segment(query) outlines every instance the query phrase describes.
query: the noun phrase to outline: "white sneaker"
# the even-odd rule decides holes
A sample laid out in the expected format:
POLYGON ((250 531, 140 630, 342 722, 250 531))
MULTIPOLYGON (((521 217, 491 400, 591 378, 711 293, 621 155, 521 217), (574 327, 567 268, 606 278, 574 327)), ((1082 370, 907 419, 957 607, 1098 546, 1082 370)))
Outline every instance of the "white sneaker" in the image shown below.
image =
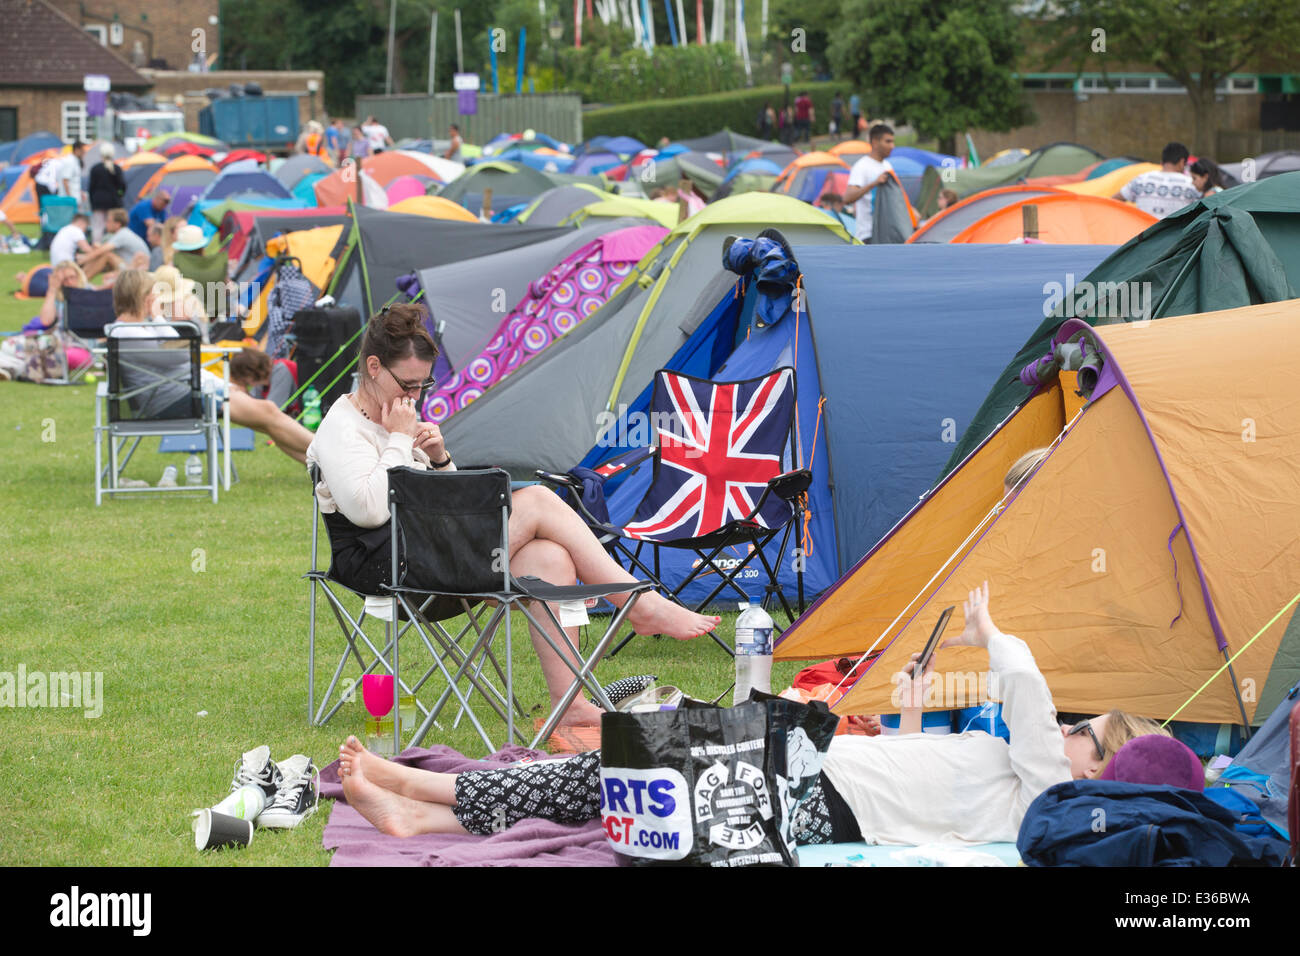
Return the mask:
POLYGON ((251 784, 261 787, 269 801, 278 792, 282 777, 282 772, 275 762, 270 759, 270 751, 268 746, 262 745, 242 754, 241 758, 236 764, 230 787, 230 793, 236 793, 241 787, 251 784))
POLYGON ((258 827, 291 829, 317 810, 319 794, 318 770, 307 755, 296 754, 278 763, 281 779, 274 799, 259 815, 256 820, 258 827))

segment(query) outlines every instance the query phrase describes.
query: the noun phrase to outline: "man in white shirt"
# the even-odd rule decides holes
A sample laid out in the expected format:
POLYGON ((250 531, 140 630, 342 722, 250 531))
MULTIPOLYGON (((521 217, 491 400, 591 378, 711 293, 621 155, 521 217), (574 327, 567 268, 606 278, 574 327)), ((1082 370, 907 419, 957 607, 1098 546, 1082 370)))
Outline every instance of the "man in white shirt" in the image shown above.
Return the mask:
POLYGON ((1158 218, 1164 218, 1202 197, 1191 177, 1186 171, 1186 164, 1189 157, 1188 149, 1182 143, 1170 142, 1161 153, 1162 169, 1142 174, 1129 181, 1112 198, 1133 203, 1140 209, 1158 218))
POLYGON ((372 154, 382 153, 386 146, 393 146, 394 142, 385 126, 377 121, 372 114, 360 128, 370 144, 372 154))
POLYGON ((855 237, 863 243, 871 239, 873 227, 873 202, 872 191, 888 179, 892 168, 887 159, 894 149, 894 130, 885 124, 875 124, 868 132, 870 151, 864 155, 853 165, 843 197, 843 206, 854 205, 856 222, 855 237))
POLYGON ((83 214, 76 214, 69 224, 58 230, 50 244, 50 260, 53 265, 66 261, 78 262, 94 252, 94 248, 87 242, 85 229, 89 227, 89 218, 83 214))
POLYGON ((86 145, 80 141, 73 142, 71 151, 58 158, 58 187, 57 191, 59 195, 76 198, 80 207, 82 195, 82 157, 87 149, 86 145))

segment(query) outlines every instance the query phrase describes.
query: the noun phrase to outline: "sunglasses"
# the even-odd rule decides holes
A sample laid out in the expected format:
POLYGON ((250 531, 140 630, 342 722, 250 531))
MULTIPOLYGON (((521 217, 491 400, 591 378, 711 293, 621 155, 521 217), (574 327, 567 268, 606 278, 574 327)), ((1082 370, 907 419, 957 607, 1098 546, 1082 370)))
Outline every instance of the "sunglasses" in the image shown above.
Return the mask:
POLYGON ((436 379, 431 378, 421 382, 413 383, 409 383, 400 378, 386 366, 383 367, 403 392, 411 392, 415 391, 422 394, 426 391, 436 386, 436 379))
POLYGON ((1097 736, 1091 727, 1090 720, 1085 720, 1076 724, 1067 732, 1067 736, 1074 736, 1086 732, 1091 738, 1097 753, 1099 760, 1105 760, 1105 752, 1097 736))

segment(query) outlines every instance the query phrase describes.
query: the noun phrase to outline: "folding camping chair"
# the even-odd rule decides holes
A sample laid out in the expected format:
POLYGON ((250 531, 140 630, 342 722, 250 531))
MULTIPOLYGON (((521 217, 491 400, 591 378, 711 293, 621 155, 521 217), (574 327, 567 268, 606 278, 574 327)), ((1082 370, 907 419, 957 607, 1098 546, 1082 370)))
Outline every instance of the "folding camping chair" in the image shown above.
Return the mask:
MULTIPOLYGON (((540 479, 570 489, 574 505, 614 558, 647 576, 668 596, 682 604, 681 595, 700 575, 717 572, 719 581, 694 610, 701 611, 727 589, 747 600, 752 599, 735 580, 756 558, 767 574, 761 605, 766 608, 775 596, 792 622, 796 616, 780 585, 776 569, 763 550, 781 532, 780 556, 785 554, 793 531, 801 525, 812 473, 804 467, 785 472, 784 464, 792 451, 796 396, 794 368, 783 367, 757 379, 733 382, 714 382, 663 369, 657 372, 650 410, 659 445, 636 450, 607 463, 607 474, 653 459, 653 479, 631 522, 619 528, 596 518, 582 502, 582 482, 575 477, 536 473, 540 479), (664 584, 660 569, 660 548, 693 549, 700 560, 676 588, 664 584), (725 549, 746 546, 746 555, 722 565, 714 564, 725 549), (646 545, 652 549, 653 567, 648 567, 641 556, 646 545)), ((803 570, 796 564, 799 608, 803 610, 803 570)), ((710 634, 726 652, 733 652, 719 636, 710 634)), ((630 636, 613 649, 611 656, 628 643, 630 636)))
MULTIPOLYGON (((350 662, 355 661, 361 678, 378 670, 395 675, 395 693, 412 697, 422 722, 410 745, 418 746, 454 693, 448 685, 431 708, 419 698, 425 685, 441 669, 445 675, 449 659, 459 679, 476 681, 478 690, 489 695, 502 719, 507 698, 511 701, 510 733, 521 745, 528 742, 522 731, 524 711, 512 694, 508 697, 482 673, 488 667, 502 685, 506 683, 506 673, 482 636, 488 609, 469 597, 439 599, 434 594, 425 595, 418 605, 424 626, 417 632, 435 663, 430 665, 413 685, 399 672, 398 643, 412 628, 412 615, 399 608, 395 614, 393 595, 367 595, 343 583, 330 570, 322 570, 319 561, 320 529, 322 514, 316 488, 322 477, 317 465, 309 469, 313 492, 314 509, 311 553, 309 614, 308 719, 312 727, 326 724, 351 696, 352 681, 344 677, 350 662), (325 691, 317 699, 315 684, 318 598, 324 598, 344 637, 342 653, 325 691), (441 621, 465 614, 466 622, 454 636, 441 621), (383 639, 366 634, 370 620, 383 622, 383 639), (522 719, 518 731, 512 726, 515 713, 522 719)), ((400 713, 394 720, 395 751, 401 752, 400 713)), ((475 724, 490 753, 497 749, 479 725, 475 724)), ((463 707, 455 716, 455 727, 467 712, 463 707)))
POLYGON ((205 249, 190 251, 175 251, 173 263, 182 276, 196 283, 200 290, 200 296, 206 306, 211 303, 215 313, 208 318, 221 318, 230 314, 227 285, 229 260, 227 245, 230 240, 220 241, 215 238, 205 249), (212 295, 210 290, 220 290, 220 294, 212 295))
MULTIPOLYGON (((649 583, 556 586, 532 577, 515 578, 510 572, 508 526, 511 509, 510 475, 500 468, 439 472, 403 467, 388 471, 391 528, 402 549, 394 549, 392 580, 393 617, 404 611, 429 644, 438 643, 447 653, 434 659, 448 686, 415 735, 416 742, 422 739, 452 695, 491 752, 496 749, 470 704, 475 692, 506 722, 506 742, 516 738, 513 680, 511 641, 511 612, 518 609, 567 665, 574 678, 529 745, 535 747, 550 735, 577 694, 584 686, 600 706, 612 711, 613 705, 592 672, 640 595, 653 586, 649 583), (563 630, 550 605, 618 595, 628 595, 625 604, 614 613, 606 629, 586 657, 563 630), (440 623, 426 615, 430 597, 462 602, 495 602, 482 628, 475 619, 476 641, 468 651, 457 654, 458 646, 440 623), (491 644, 504 626, 505 652, 504 675, 490 652, 491 644), (484 677, 484 656, 505 684, 504 695, 484 677), (536 601, 543 611, 542 620, 528 607, 527 601, 536 601), (446 665, 453 658, 454 673, 446 665)), ((396 672, 397 646, 392 647, 396 672)))
POLYGON ((216 394, 203 392, 201 374, 201 340, 198 327, 190 322, 167 323, 113 323, 107 327, 107 380, 97 388, 95 435, 96 506, 100 505, 105 494, 176 491, 209 491, 214 504, 218 496, 217 438, 219 427, 216 394), (179 484, 174 488, 119 488, 120 475, 144 437, 203 434, 207 439, 208 483, 200 485, 179 484), (131 337, 116 337, 113 332, 121 327, 131 330, 131 337), (102 463, 105 439, 108 445, 108 465, 102 463))
MULTIPOLYGON (((64 287, 62 291, 64 303, 60 325, 61 331, 79 345, 89 350, 94 350, 105 336, 105 329, 116 321, 111 289, 64 287)), ((72 384, 81 380, 90 366, 74 369, 68 368, 64 378, 54 384, 72 384)))

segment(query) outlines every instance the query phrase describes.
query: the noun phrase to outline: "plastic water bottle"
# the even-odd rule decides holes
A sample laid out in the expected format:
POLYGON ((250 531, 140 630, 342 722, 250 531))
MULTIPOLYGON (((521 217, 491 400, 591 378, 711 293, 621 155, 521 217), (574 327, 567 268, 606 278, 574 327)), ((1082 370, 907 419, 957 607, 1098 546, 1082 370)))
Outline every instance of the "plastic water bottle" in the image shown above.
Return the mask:
POLYGON ((314 431, 319 427, 321 420, 320 395, 313 385, 308 388, 304 395, 304 411, 302 423, 308 430, 314 431))
POLYGON ((157 487, 163 488, 176 487, 177 469, 175 465, 167 465, 164 470, 163 474, 158 483, 157 487))
POLYGON ((204 469, 202 460, 195 454, 191 454, 187 459, 185 465, 185 479, 187 485, 195 486, 203 484, 204 469))
POLYGON ((735 625, 735 661, 736 673, 733 703, 737 705, 747 701, 753 688, 770 694, 774 623, 771 617, 760 605, 751 603, 744 605, 735 625))

